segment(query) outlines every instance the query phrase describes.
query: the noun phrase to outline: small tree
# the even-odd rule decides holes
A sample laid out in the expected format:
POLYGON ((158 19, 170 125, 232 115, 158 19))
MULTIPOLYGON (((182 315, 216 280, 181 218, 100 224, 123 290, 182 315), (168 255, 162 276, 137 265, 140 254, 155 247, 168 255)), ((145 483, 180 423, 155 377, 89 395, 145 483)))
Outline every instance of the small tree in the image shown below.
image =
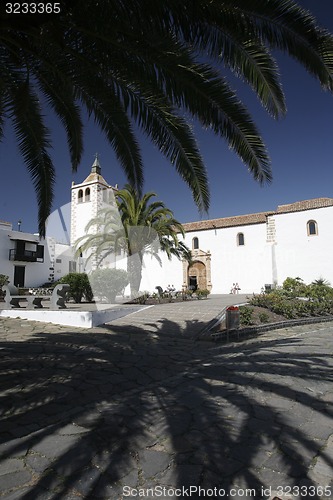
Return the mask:
POLYGON ((129 283, 128 274, 125 270, 110 268, 104 269, 99 269, 92 272, 89 276, 90 283, 93 291, 94 295, 99 297, 101 299, 105 299, 109 302, 115 302, 116 296, 120 294, 129 283))
POLYGON ((84 297, 88 302, 91 302, 93 298, 93 295, 88 277, 86 273, 69 273, 60 279, 58 283, 65 283, 69 284, 70 288, 69 293, 69 297, 73 299, 76 303, 80 303, 84 297))

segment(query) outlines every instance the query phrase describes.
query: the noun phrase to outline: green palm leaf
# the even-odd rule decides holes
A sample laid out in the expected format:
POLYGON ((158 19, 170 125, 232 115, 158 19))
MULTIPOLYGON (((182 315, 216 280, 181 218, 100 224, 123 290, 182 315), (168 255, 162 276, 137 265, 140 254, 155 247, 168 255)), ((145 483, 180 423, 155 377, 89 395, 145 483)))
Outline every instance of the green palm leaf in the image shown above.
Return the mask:
POLYGON ((326 89, 333 91, 333 36, 318 25, 314 17, 293 0, 157 0, 152 7, 151 0, 99 0, 98 4, 92 0, 82 2, 74 1, 62 6, 60 15, 14 16, 0 10, 0 139, 4 120, 13 120, 23 158, 31 175, 37 194, 40 234, 45 234, 45 221, 51 210, 54 171, 49 151, 51 143, 49 133, 43 122, 40 102, 45 103, 57 114, 65 127, 73 170, 78 167, 83 150, 81 109, 88 111, 111 145, 130 183, 139 193, 143 190, 144 170, 135 127, 139 127, 174 167, 189 187, 200 212, 209 208, 208 174, 191 125, 192 119, 225 140, 245 164, 255 179, 261 182, 271 179, 270 161, 267 149, 251 116, 227 80, 229 70, 252 88, 267 111, 275 118, 285 115, 286 107, 277 64, 271 52, 278 50, 286 53, 299 62, 326 89))
POLYGON ((52 204, 55 175, 53 165, 48 152, 50 146, 49 139, 49 133, 47 129, 44 125, 39 106, 38 99, 31 90, 28 82, 18 82, 15 87, 13 86, 8 90, 11 100, 12 106, 10 110, 20 150, 26 164, 34 185, 37 196, 39 219, 40 221, 39 230, 41 238, 45 236, 45 229, 44 220, 50 213, 50 208, 52 204))

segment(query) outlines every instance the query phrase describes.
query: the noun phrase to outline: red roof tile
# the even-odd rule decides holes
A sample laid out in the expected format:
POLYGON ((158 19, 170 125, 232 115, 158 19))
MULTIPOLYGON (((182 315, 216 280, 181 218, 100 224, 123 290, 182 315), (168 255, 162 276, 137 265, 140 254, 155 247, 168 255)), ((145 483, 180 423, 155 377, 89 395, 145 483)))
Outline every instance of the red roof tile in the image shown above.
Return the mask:
POLYGON ((185 232, 202 230, 209 229, 213 229, 230 227, 246 225, 262 223, 265 223, 267 215, 275 214, 273 212, 263 212, 259 213, 244 215, 230 217, 224 218, 213 219, 195 222, 188 223, 184 223, 183 225, 185 232))
POLYGON ((283 205, 279 205, 277 209, 277 213, 285 213, 301 211, 332 206, 333 206, 333 198, 317 198, 315 199, 305 200, 283 205))

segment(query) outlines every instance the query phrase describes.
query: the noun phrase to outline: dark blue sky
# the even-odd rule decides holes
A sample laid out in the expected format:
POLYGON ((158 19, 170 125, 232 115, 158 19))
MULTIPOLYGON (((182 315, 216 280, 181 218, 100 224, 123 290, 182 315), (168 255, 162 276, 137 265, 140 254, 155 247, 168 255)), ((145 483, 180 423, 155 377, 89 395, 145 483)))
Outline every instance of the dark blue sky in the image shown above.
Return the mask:
MULTIPOLYGON (((211 210, 204 218, 214 218, 272 210, 281 204, 318 197, 333 197, 333 95, 323 91, 318 83, 296 62, 278 52, 277 57, 279 63, 284 90, 286 95, 288 112, 284 119, 276 121, 269 117, 250 90, 245 85, 237 84, 241 97, 251 112, 263 136, 272 160, 273 180, 271 184, 260 187, 253 179, 237 156, 229 150, 225 142, 208 132, 198 131, 199 144, 207 166, 211 193, 211 210)), ((53 144, 52 158, 56 167, 57 179, 55 190, 54 210, 70 201, 70 189, 72 181, 81 182, 87 175, 94 160, 95 151, 99 153, 102 173, 108 182, 122 187, 126 181, 125 177, 104 137, 92 123, 86 123, 83 159, 77 174, 72 176, 65 135, 55 117, 48 117, 48 123, 52 130, 53 144)), ((22 220, 22 231, 37 232, 37 211, 34 190, 16 145, 11 128, 7 126, 5 130, 5 138, 0 148, 2 170, 0 196, 0 219, 12 222, 16 229, 18 219, 22 220)), ((180 179, 172 167, 148 141, 142 140, 145 169, 145 182, 144 191, 155 191, 160 199, 170 208, 181 222, 200 220, 199 215, 188 188, 180 179)), ((309 9, 316 15, 320 24, 333 31, 333 2, 329 0, 301 0, 300 4, 309 9)))

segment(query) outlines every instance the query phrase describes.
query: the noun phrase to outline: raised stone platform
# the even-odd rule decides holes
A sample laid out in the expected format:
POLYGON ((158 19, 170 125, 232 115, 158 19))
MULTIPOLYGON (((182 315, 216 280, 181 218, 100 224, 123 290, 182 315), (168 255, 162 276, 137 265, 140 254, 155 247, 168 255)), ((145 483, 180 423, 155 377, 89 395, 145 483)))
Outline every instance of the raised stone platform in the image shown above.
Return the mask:
POLYGON ((87 328, 91 328, 137 312, 141 310, 152 306, 129 305, 117 304, 104 304, 97 307, 90 304, 75 304, 69 306, 64 310, 51 310, 46 308, 40 309, 28 309, 24 308, 14 309, 4 309, 4 304, 0 304, 3 306, 0 310, 0 317, 17 318, 69 326, 87 328))

